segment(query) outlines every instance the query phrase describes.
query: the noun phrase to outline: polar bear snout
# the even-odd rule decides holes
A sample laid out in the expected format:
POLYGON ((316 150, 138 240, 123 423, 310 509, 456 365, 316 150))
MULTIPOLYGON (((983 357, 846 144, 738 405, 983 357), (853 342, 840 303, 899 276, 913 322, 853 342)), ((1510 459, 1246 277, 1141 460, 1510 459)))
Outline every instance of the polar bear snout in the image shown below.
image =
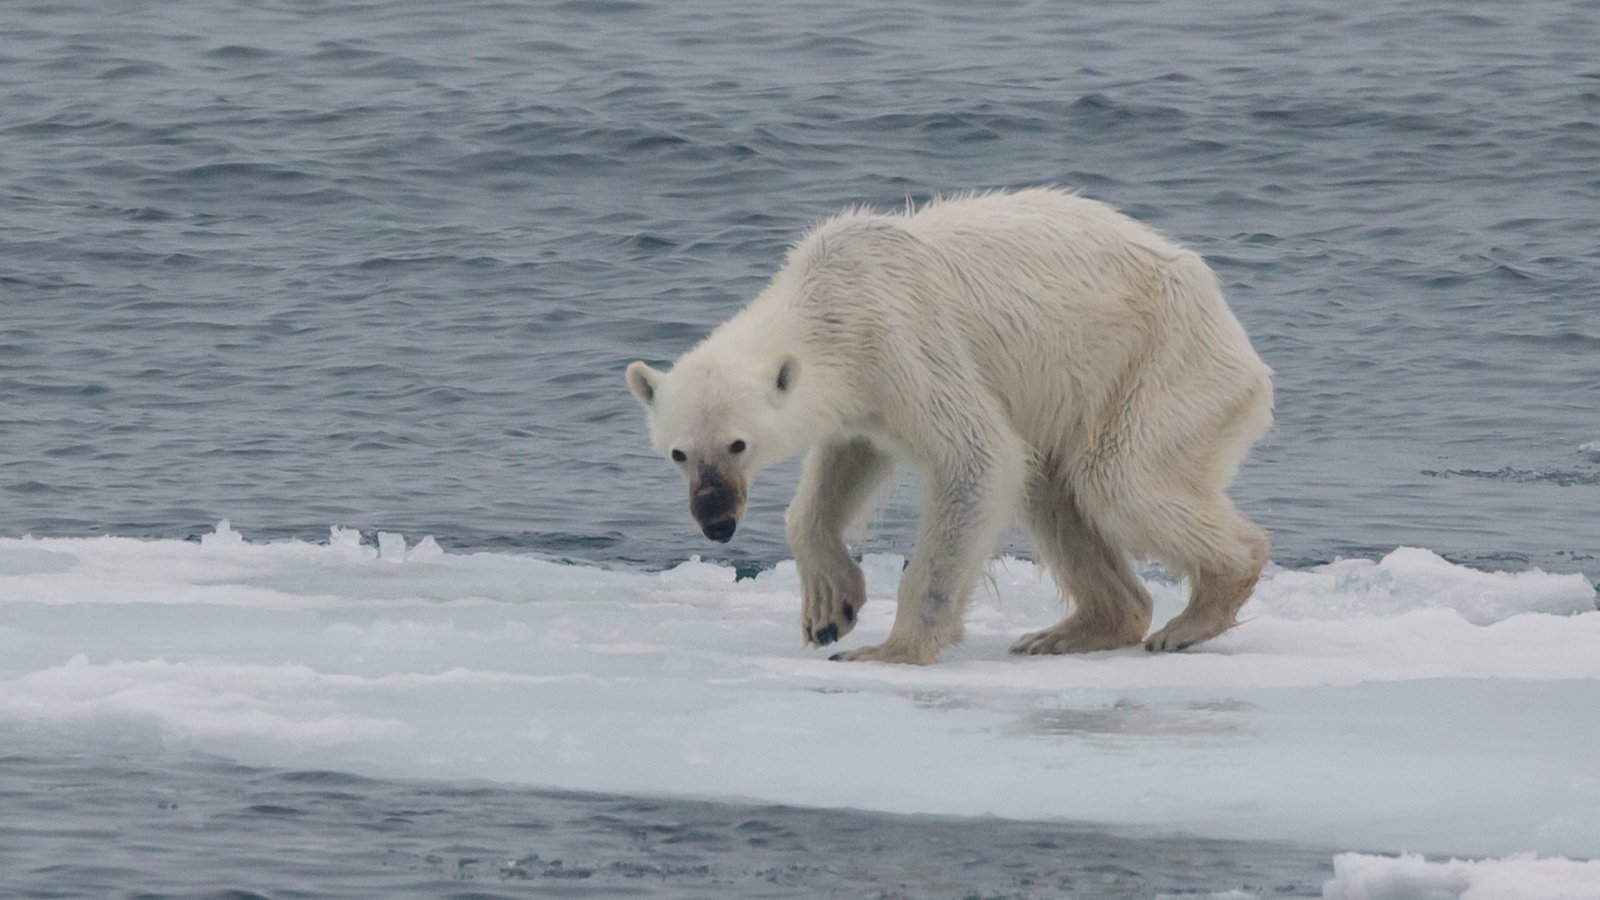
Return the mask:
POLYGON ((704 465, 691 480, 690 508, 693 516, 707 538, 724 543, 732 539, 742 513, 745 501, 745 488, 742 477, 734 470, 704 465))

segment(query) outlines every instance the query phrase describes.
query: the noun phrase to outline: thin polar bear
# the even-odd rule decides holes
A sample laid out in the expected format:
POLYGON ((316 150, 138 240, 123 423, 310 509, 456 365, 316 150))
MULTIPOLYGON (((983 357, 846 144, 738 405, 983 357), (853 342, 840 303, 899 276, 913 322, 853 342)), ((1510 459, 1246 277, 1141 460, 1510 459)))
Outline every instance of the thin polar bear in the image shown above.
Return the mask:
POLYGON ((1203 259, 1103 204, 1049 188, 942 200, 905 214, 847 211, 808 232, 761 294, 663 373, 639 361, 627 367, 626 382, 647 411, 652 444, 688 478, 692 514, 708 538, 727 542, 742 518, 747 488, 757 471, 795 455, 806 454, 798 489, 786 517, 786 533, 801 576, 803 636, 808 644, 827 645, 850 633, 867 598, 863 574, 846 547, 843 532, 896 462, 921 467, 928 489, 916 546, 901 578, 894 624, 883 644, 835 654, 835 659, 927 664, 962 638, 964 609, 1005 528, 1020 517, 1070 608, 1060 623, 1018 639, 1013 653, 1046 654, 1108 650, 1145 642, 1149 650, 1181 650, 1232 628, 1268 557, 1269 540, 1224 494, 1241 460, 1272 422, 1271 370, 1259 359, 1203 259), (1129 557, 1153 558, 1189 581, 1188 607, 1146 640, 1153 607, 1129 557))

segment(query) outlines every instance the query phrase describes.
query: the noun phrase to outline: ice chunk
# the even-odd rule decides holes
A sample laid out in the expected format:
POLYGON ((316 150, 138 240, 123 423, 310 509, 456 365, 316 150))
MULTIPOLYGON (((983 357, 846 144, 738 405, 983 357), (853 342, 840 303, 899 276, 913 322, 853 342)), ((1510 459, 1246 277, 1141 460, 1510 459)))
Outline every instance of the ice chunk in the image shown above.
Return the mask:
POLYGON ((426 535, 417 544, 408 551, 406 557, 407 561, 424 562, 429 562, 441 559, 444 555, 443 551, 431 535, 426 535))
POLYGON ((1474 624, 1487 624, 1525 613, 1571 614, 1595 609, 1595 591, 1584 574, 1551 574, 1536 569, 1517 573, 1479 571, 1451 563, 1429 550, 1401 547, 1379 560, 1342 560, 1305 570, 1277 570, 1264 580, 1248 608, 1286 617, 1335 619, 1358 615, 1398 615, 1422 608, 1449 608, 1457 611, 1474 624))
POLYGON ((380 531, 377 534, 377 545, 379 559, 387 562, 396 563, 404 562, 406 558, 406 545, 403 535, 380 531))
POLYGON ((202 536, 200 540, 201 546, 210 549, 239 546, 244 543, 243 536, 233 530, 228 519, 222 519, 216 524, 213 533, 202 536))
POLYGON ((359 530, 336 526, 330 527, 329 546, 338 549, 348 556, 367 557, 371 555, 369 549, 362 546, 362 536, 359 530))
POLYGON ((1340 855, 1334 859, 1335 877, 1324 885, 1324 900, 1600 900, 1600 861, 1577 861, 1561 858, 1540 858, 1530 853, 1503 858, 1474 861, 1454 860, 1431 862, 1416 853, 1392 857, 1350 853, 1340 855))

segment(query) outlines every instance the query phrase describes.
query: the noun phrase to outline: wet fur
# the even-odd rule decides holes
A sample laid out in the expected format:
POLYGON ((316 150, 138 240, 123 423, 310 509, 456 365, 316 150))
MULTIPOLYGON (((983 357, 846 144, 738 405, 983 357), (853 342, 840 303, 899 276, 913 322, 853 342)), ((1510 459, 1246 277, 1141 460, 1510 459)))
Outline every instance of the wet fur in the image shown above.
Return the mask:
POLYGON ((834 657, 931 664, 941 648, 961 641, 963 610, 1006 525, 1021 516, 1072 609, 1062 622, 1018 640, 1014 653, 1064 653, 1144 644, 1152 650, 1181 650, 1232 627, 1268 555, 1266 534, 1239 514, 1223 492, 1246 452, 1271 424, 1271 380, 1202 259, 1104 205, 1052 189, 948 199, 901 215, 854 210, 820 225, 799 242, 766 290, 665 373, 629 367, 629 384, 647 407, 657 450, 691 447, 691 465, 727 466, 742 490, 759 469, 803 451, 807 457, 785 527, 803 582, 802 634, 808 643, 828 644, 850 632, 866 599, 864 582, 841 537, 875 487, 900 462, 926 471, 928 492, 917 544, 900 582, 896 619, 885 643, 834 657), (1131 571, 1129 554, 1158 559, 1192 584, 1185 612, 1147 639, 1151 601, 1131 571), (749 434, 747 455, 732 461, 716 454, 732 433, 749 434))

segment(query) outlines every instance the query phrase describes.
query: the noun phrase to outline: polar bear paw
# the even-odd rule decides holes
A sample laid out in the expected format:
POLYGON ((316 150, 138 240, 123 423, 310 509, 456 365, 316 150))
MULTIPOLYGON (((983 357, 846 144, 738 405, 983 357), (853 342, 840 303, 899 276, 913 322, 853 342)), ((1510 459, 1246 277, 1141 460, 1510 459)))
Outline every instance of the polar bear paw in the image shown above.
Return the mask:
POLYGON ((802 595, 802 631, 806 645, 825 646, 845 636, 855 627, 860 611, 866 600, 865 580, 861 568, 846 556, 832 565, 804 567, 801 571, 802 595))
POLYGON ((1025 634, 1012 644, 1010 653, 1020 655, 1053 655, 1113 650, 1138 644, 1142 636, 1142 630, 1096 631, 1075 627, 1072 623, 1064 622, 1043 630, 1025 634))
POLYGON ((930 665, 937 661, 937 646, 930 642, 923 643, 898 642, 891 640, 879 645, 836 653, 829 658, 834 661, 872 661, 890 663, 918 665, 930 665))
POLYGON ((1234 627, 1238 623, 1230 617, 1225 619, 1211 616, 1193 615, 1186 611, 1173 619, 1164 627, 1145 640, 1144 647, 1149 652, 1171 652, 1184 650, 1194 645, 1213 638, 1234 627))

